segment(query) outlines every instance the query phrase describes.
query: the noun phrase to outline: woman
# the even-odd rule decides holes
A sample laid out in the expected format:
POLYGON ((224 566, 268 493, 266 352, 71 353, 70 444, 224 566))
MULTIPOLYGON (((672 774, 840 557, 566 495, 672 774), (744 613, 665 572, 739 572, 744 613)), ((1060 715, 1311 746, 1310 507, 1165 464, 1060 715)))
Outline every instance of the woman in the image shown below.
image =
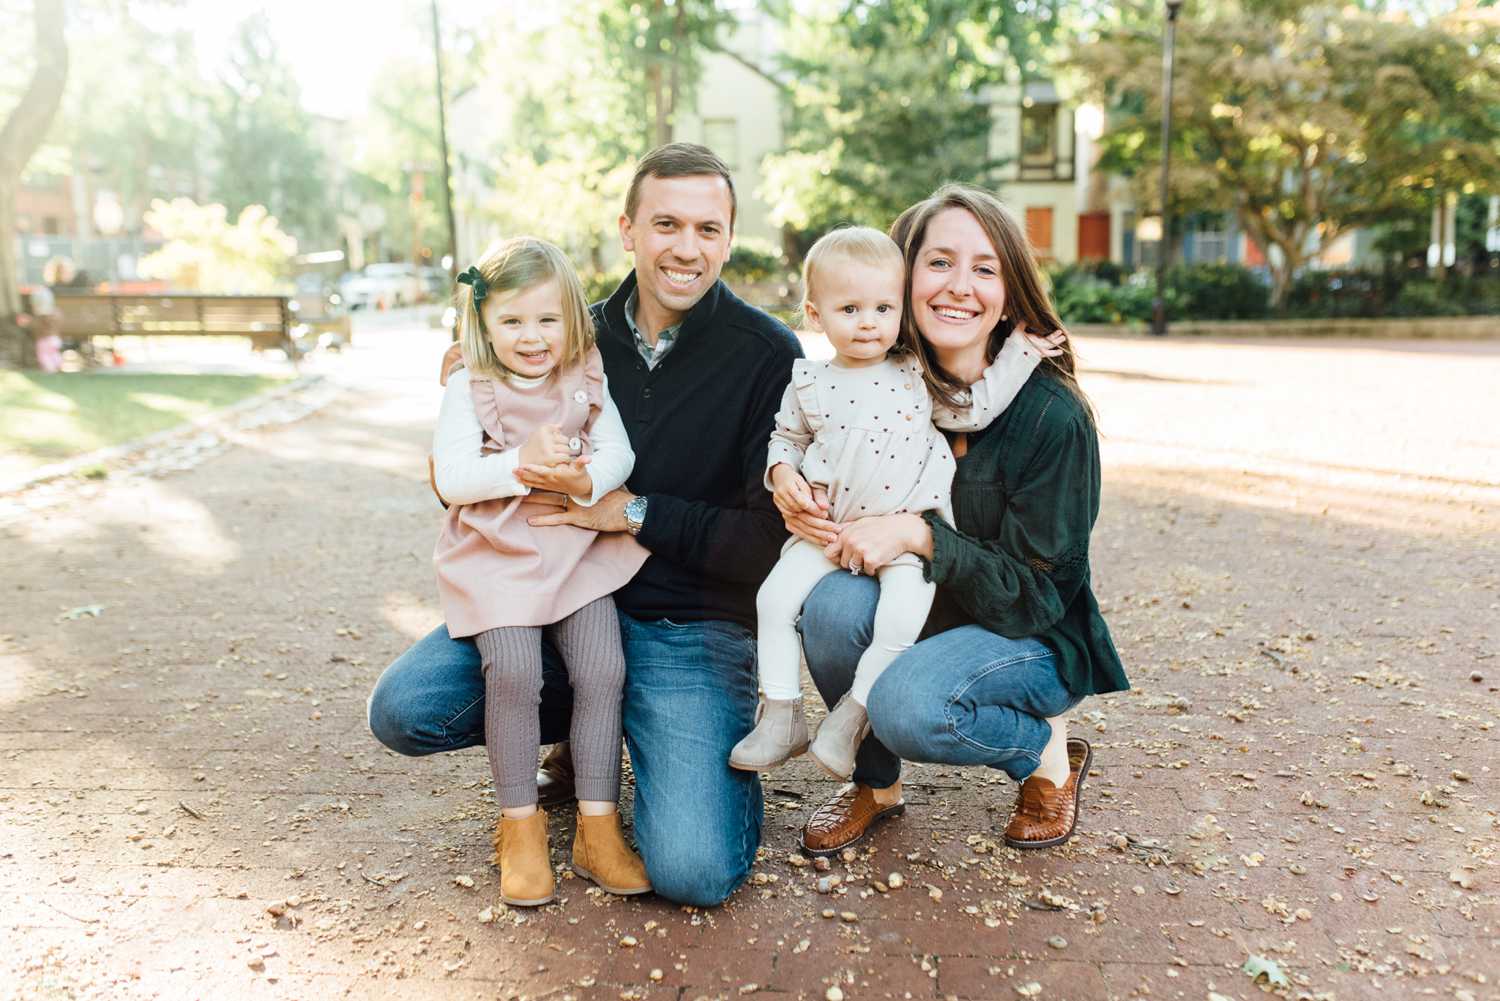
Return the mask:
MULTIPOLYGON (((903 812, 899 759, 997 767, 1022 784, 1004 839, 1014 847, 1037 848, 1064 843, 1076 827, 1078 791, 1092 759, 1088 741, 1066 738, 1066 715, 1087 695, 1124 690, 1129 684, 1089 585, 1088 542, 1098 509, 1100 473, 1093 412, 1075 381, 1072 348, 1043 364, 1005 412, 985 430, 954 437, 953 527, 934 515, 899 514, 835 524, 818 517, 815 507, 781 509, 790 531, 826 545, 837 562, 855 572, 827 575, 805 602, 801 627, 808 666, 826 704, 833 705, 849 689, 860 654, 869 642, 878 589, 868 574, 908 551, 917 554, 939 591, 922 640, 898 658, 876 682, 867 702, 872 733, 859 752, 852 783, 814 813, 803 830, 803 848, 815 855, 833 854, 861 839, 875 822, 903 812)), ((908 276, 902 338, 918 353, 933 393, 956 406, 1017 324, 1043 335, 1061 329, 1020 226, 994 196, 969 186, 947 185, 901 215, 890 232, 904 252, 908 276)))

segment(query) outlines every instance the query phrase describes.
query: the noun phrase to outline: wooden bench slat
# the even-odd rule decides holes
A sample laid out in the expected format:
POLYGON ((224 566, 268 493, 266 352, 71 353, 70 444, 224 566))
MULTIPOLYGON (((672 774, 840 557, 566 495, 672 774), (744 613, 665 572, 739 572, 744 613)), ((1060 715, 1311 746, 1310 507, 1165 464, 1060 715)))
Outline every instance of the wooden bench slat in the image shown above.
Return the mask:
POLYGON ((289 297, 269 295, 238 296, 169 294, 165 295, 67 295, 59 296, 65 336, 247 336, 258 344, 289 342, 289 328, 294 317, 288 307, 289 297))

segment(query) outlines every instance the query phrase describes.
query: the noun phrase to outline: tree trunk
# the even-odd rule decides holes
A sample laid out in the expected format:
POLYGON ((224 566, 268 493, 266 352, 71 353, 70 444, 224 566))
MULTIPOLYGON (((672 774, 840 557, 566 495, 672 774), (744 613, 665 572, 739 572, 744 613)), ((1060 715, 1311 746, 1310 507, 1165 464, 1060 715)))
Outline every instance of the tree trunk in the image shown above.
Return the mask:
POLYGON ((68 57, 64 33, 64 0, 34 0, 35 37, 35 66, 27 88, 0 130, 0 340, 7 342, 9 356, 19 347, 19 356, 35 363, 29 336, 14 323, 20 304, 14 246, 16 235, 14 215, 15 197, 21 174, 48 131, 61 100, 67 72, 68 57), (15 342, 24 335, 24 344, 15 342))
POLYGON ((1279 251, 1279 255, 1270 254, 1268 246, 1266 250, 1267 263, 1271 273, 1272 281, 1270 303, 1274 313, 1282 313, 1286 299, 1294 282, 1297 271, 1308 258, 1299 248, 1294 250, 1292 245, 1279 241, 1270 244, 1279 251), (1275 259, 1276 256, 1280 258, 1279 264, 1275 259))
POLYGON ((670 129, 665 105, 666 99, 662 68, 659 63, 654 63, 647 68, 647 77, 653 112, 653 123, 651 141, 653 147, 658 146, 670 141, 670 129))

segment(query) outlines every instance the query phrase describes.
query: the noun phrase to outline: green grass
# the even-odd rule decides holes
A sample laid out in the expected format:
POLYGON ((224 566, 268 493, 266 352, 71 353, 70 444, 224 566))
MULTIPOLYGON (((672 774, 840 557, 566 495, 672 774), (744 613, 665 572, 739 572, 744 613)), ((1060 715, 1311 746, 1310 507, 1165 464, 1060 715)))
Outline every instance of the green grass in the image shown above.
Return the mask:
POLYGON ((263 376, 75 373, 44 374, 32 372, 0 371, 0 480, 64 459, 167 429, 267 389, 284 380, 263 376))

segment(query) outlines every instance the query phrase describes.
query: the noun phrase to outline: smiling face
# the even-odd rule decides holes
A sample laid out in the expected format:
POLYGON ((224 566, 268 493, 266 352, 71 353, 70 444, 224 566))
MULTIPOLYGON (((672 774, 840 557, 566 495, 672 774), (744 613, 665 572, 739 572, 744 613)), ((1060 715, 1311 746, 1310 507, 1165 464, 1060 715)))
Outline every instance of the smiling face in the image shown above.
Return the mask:
POLYGON ((646 176, 642 181, 633 217, 622 215, 619 222, 623 248, 633 254, 642 319, 652 335, 680 321, 715 283, 729 255, 732 227, 733 201, 728 184, 716 174, 667 177, 646 176))
POLYGON ((894 344, 900 332, 904 278, 901 259, 897 257, 887 264, 873 264, 845 258, 828 261, 819 268, 804 307, 811 326, 827 336, 840 361, 846 365, 859 366, 880 362, 894 344))
POLYGON ((494 294, 482 303, 481 314, 490 343, 500 364, 511 373, 527 378, 537 378, 549 374, 563 357, 566 332, 562 291, 558 282, 554 279, 521 290, 509 296, 494 294))
POLYGON ((989 335, 1000 322, 1006 306, 1006 292, 996 248, 975 216, 962 207, 949 207, 931 218, 913 263, 910 308, 916 328, 943 365, 951 371, 972 367, 974 358, 983 359, 989 335))

